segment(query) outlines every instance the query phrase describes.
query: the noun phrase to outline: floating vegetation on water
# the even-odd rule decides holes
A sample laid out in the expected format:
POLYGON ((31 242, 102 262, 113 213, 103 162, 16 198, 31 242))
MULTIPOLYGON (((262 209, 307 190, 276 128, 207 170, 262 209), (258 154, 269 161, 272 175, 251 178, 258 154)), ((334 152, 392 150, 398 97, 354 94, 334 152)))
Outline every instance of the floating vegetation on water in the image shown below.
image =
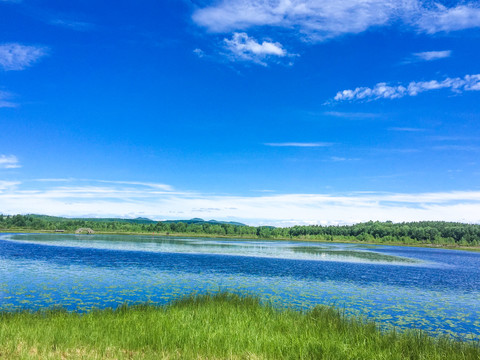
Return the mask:
POLYGON ((394 360, 413 359, 477 360, 480 356, 480 348, 477 343, 456 341, 446 337, 433 338, 418 330, 402 332, 393 330, 381 332, 375 323, 345 315, 340 311, 331 307, 319 306, 304 313, 290 309, 279 310, 270 303, 264 304, 258 297, 248 297, 225 293, 218 293, 184 297, 162 307, 144 304, 134 306, 120 305, 116 309, 96 310, 84 314, 70 313, 61 309, 32 312, 0 313, 0 356, 11 359, 79 358, 84 359, 201 359, 205 358, 294 359, 390 359, 394 360))
POLYGON ((300 243, 289 242, 186 239, 160 239, 161 244, 147 241, 145 236, 139 242, 137 237, 121 236, 121 242, 110 236, 95 235, 95 241, 77 241, 81 246, 73 245, 71 237, 29 234, 16 241, 13 236, 0 237, 0 310, 42 309, 56 305, 74 311, 85 312, 95 308, 115 307, 122 303, 134 304, 149 301, 155 304, 163 304, 187 294, 226 291, 233 293, 255 295, 279 308, 292 308, 307 310, 321 304, 337 306, 348 314, 375 319, 382 328, 420 328, 432 334, 441 334, 467 339, 480 339, 480 254, 442 250, 375 246, 374 251, 346 244, 300 243), (333 261, 319 261, 322 253, 333 261))

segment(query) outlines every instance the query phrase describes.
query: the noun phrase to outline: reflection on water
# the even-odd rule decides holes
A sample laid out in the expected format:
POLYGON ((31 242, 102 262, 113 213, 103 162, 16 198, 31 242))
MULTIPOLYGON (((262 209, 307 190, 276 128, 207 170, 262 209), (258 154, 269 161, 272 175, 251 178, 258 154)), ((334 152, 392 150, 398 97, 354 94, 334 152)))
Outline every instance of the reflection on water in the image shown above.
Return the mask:
POLYGON ((114 307, 125 302, 145 302, 164 303, 181 295, 211 291, 227 291, 257 295, 280 306, 309 308, 317 304, 330 304, 342 308, 348 313, 372 317, 386 326, 422 328, 431 332, 480 339, 480 254, 457 251, 386 246, 366 246, 345 244, 175 238, 151 236, 89 236, 37 234, 0 234, 0 309, 11 310, 22 308, 36 309, 53 306, 62 306, 72 310, 84 311, 96 307, 114 307))
POLYGON ((46 234, 17 234, 6 237, 6 239, 49 245, 89 248, 174 253, 218 254, 244 256, 267 257, 290 259, 318 260, 327 261, 338 261, 340 256, 342 261, 352 262, 363 261, 395 263, 413 263, 419 261, 404 257, 384 254, 369 250, 365 247, 360 248, 356 245, 346 244, 330 244, 323 246, 314 245, 304 246, 298 243, 266 241, 240 240, 222 240, 199 238, 176 238, 161 236, 126 236, 104 235, 57 235, 53 236, 46 234))
POLYGON ((297 246, 291 248, 294 252, 317 255, 323 260, 329 259, 339 261, 343 260, 348 261, 359 260, 377 262, 389 262, 393 263, 398 262, 413 263, 417 263, 418 261, 414 259, 382 254, 380 253, 370 251, 344 250, 334 250, 323 247, 309 246, 297 246))

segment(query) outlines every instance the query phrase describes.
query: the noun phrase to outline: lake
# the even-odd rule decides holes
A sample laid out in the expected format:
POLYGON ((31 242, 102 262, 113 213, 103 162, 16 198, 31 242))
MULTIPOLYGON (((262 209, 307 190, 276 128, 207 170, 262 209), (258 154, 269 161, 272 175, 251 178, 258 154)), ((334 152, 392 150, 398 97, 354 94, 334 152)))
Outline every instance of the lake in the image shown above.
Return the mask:
POLYGON ((480 253, 427 248, 327 243, 167 237, 155 236, 39 234, 0 234, 0 310, 39 309, 60 306, 73 311, 87 311, 93 308, 115 307, 124 303, 152 302, 162 304, 186 294, 225 291, 259 296, 263 300, 280 307, 307 309, 319 304, 333 305, 347 313, 374 319, 384 327, 409 328, 420 328, 432 334, 446 334, 458 338, 480 340, 480 253))

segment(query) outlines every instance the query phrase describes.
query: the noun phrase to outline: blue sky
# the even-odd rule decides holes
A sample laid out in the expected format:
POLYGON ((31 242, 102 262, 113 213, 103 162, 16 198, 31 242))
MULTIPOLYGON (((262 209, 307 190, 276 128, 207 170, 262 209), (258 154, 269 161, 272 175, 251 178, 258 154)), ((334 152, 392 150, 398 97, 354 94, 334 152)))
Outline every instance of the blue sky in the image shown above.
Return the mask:
POLYGON ((175 0, 131 2, 0 0, 0 213, 37 213, 68 216, 146 216, 157 220, 197 218, 235 220, 254 225, 333 224, 375 220, 409 221, 422 220, 480 222, 480 7, 479 1, 363 0, 327 1, 313 0, 175 0))

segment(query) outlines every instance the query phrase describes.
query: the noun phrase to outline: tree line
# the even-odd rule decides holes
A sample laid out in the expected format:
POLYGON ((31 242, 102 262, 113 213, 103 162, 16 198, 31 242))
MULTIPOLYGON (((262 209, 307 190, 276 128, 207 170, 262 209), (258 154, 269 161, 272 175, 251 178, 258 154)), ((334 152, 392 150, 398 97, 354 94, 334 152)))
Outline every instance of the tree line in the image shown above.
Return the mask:
POLYGON ((396 243, 413 244, 418 243, 447 245, 480 246, 480 225, 437 221, 406 222, 400 223, 371 221, 352 225, 326 226, 314 225, 283 227, 234 225, 221 223, 196 223, 151 221, 145 223, 123 219, 111 219, 107 221, 91 219, 73 219, 31 215, 0 215, 0 230, 64 230, 68 232, 72 232, 79 228, 91 228, 98 232, 152 233, 165 234, 181 234, 225 236, 253 238, 278 239, 306 239, 326 241, 342 240, 347 241, 360 241, 378 243, 396 243))

